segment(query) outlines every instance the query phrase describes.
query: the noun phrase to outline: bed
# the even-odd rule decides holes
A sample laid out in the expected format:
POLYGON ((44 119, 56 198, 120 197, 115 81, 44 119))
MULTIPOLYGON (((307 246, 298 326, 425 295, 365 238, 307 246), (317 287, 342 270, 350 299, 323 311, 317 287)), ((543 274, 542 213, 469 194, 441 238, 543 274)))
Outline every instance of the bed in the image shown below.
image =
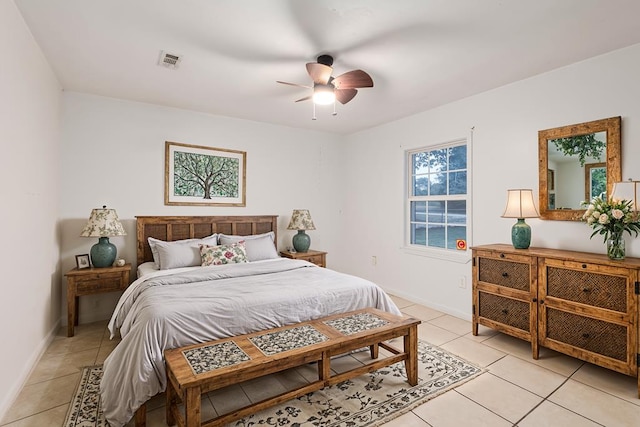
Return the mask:
POLYGON ((320 267, 305 261, 282 258, 277 255, 277 215, 260 216, 137 216, 137 264, 140 277, 130 285, 119 300, 109 323, 112 338, 119 330, 122 340, 105 361, 100 390, 102 409, 111 427, 118 427, 127 423, 145 402, 167 388, 163 350, 296 323, 363 308, 372 307, 396 314, 401 312, 381 288, 369 281, 320 267), (202 246, 204 260, 205 250, 220 256, 220 248, 228 253, 241 249, 245 252, 247 262, 202 266, 192 258, 200 254, 202 246))

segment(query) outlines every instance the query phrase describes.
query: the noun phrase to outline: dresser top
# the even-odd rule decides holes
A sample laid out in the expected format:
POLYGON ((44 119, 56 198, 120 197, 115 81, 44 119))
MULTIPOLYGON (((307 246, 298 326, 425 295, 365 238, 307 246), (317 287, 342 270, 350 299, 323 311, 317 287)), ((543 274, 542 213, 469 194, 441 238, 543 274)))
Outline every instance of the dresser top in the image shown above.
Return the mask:
POLYGON ((570 261, 596 263, 606 265, 629 268, 640 268, 640 258, 627 257, 623 260, 610 260, 607 255, 585 252, 555 249, 535 247, 531 247, 527 249, 517 249, 509 244, 489 244, 485 245, 472 246, 471 250, 481 250, 499 252, 529 256, 555 258, 570 261))

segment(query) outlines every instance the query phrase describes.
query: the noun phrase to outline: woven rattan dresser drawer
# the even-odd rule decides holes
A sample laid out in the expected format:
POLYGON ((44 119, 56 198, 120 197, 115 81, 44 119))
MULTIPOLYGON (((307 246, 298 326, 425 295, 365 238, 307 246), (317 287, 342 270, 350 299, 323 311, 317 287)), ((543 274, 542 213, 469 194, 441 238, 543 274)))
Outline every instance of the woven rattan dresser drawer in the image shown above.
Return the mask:
POLYGON ((546 295, 570 301, 624 313, 628 311, 629 274, 628 269, 613 268, 601 273, 601 266, 592 264, 564 262, 559 260, 550 259, 545 261, 546 287, 546 295))
POLYGON ((547 324, 546 337, 569 345, 577 348, 625 362, 627 357, 627 327, 620 325, 555 309, 547 309, 547 324))
POLYGON ((530 332, 530 304, 526 302, 489 293, 479 292, 478 299, 478 312, 480 317, 492 320, 518 329, 523 331, 530 332))
POLYGON ((477 258, 478 266, 478 280, 482 282, 491 283, 502 286, 525 291, 529 291, 530 285, 530 271, 529 264, 481 256, 477 258))

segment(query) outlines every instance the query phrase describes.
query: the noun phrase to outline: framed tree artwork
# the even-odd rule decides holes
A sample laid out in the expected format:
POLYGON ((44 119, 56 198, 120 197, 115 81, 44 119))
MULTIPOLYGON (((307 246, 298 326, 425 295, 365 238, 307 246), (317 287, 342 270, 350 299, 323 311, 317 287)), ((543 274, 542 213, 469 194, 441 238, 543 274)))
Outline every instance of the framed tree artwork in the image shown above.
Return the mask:
POLYGON ((177 143, 166 141, 165 146, 165 205, 194 205, 217 206, 246 206, 246 152, 233 150, 177 143))

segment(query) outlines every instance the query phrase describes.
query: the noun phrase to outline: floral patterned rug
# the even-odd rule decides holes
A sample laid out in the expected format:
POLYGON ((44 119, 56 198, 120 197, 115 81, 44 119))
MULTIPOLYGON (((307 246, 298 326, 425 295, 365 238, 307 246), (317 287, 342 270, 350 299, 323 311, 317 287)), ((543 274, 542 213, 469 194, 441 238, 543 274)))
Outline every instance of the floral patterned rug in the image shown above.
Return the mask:
MULTIPOLYGON (((403 363, 398 363, 382 369, 306 395, 247 417, 232 424, 239 427, 254 426, 321 426, 325 427, 378 426, 447 391, 482 373, 482 369, 458 357, 424 341, 419 341, 419 384, 412 387, 407 382, 403 363)), ((98 391, 102 373, 102 365, 84 368, 78 389, 71 403, 64 427, 108 427, 100 408, 98 391)))

